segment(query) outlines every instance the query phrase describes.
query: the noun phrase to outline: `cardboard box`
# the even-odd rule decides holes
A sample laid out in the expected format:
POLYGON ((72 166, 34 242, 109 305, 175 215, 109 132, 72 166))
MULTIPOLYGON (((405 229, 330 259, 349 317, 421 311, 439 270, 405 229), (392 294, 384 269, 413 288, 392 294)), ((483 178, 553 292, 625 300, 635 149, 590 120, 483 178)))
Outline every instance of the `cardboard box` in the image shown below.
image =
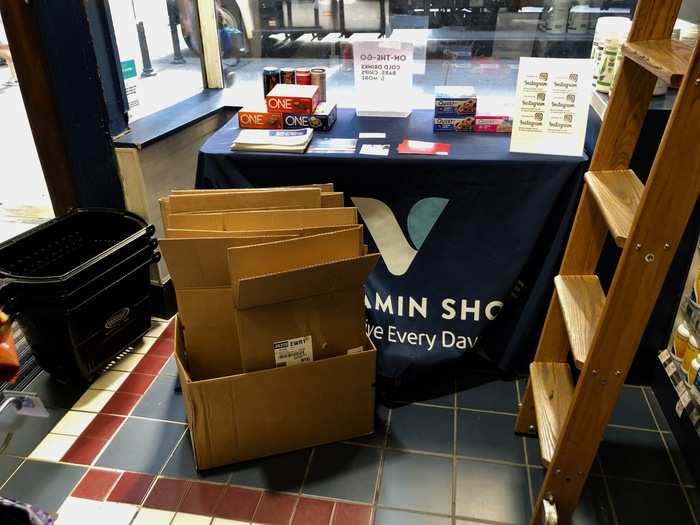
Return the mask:
POLYGON ((337 109, 336 104, 332 104, 327 102, 323 102, 318 105, 312 115, 308 115, 293 113, 285 113, 283 116, 283 128, 286 129, 312 128, 318 131, 329 131, 335 123, 337 118, 337 109))
POLYGON ((378 254, 364 255, 361 229, 228 249, 228 253, 242 366, 245 372, 284 366, 288 364, 334 357, 362 345, 365 331, 364 290, 363 285, 379 258, 378 254))
POLYGON ((282 129, 282 115, 279 113, 269 113, 264 105, 261 107, 243 107, 238 113, 239 127, 242 129, 282 129))
POLYGON ((446 118, 455 118, 475 115, 477 108, 477 97, 473 87, 469 86, 435 86, 435 117, 446 118))
POLYGON ((323 192, 321 195, 321 208, 340 208, 344 206, 344 196, 343 192, 323 192))
POLYGON ((321 190, 317 188, 299 188, 253 189, 242 191, 234 191, 203 194, 181 194, 173 195, 168 198, 169 206, 167 210, 168 214, 186 213, 200 211, 221 211, 284 208, 321 208, 321 190))
POLYGON ((317 85, 278 84, 270 91, 266 97, 266 105, 269 112, 305 114, 309 115, 313 114, 320 100, 320 92, 317 85))
POLYGON ((442 131, 463 132, 470 132, 474 130, 475 117, 469 116, 468 117, 450 118, 439 118, 435 117, 433 120, 433 130, 436 132, 442 131))
POLYGON ((511 133, 513 125, 513 118, 508 116, 477 115, 474 122, 473 131, 481 133, 511 133))
POLYGON ((361 352, 294 366, 221 377, 192 378, 189 369, 188 350, 179 318, 176 322, 176 360, 194 454, 196 467, 200 470, 361 436, 373 432, 376 349, 370 340, 366 338, 361 352))
POLYGON ((166 238, 200 238, 223 237, 256 237, 261 235, 278 236, 289 236, 293 237, 314 235, 324 233, 343 230, 353 228, 357 224, 346 224, 344 225, 339 225, 319 226, 303 228, 297 228, 274 230, 229 231, 174 229, 170 229, 166 230, 166 238))

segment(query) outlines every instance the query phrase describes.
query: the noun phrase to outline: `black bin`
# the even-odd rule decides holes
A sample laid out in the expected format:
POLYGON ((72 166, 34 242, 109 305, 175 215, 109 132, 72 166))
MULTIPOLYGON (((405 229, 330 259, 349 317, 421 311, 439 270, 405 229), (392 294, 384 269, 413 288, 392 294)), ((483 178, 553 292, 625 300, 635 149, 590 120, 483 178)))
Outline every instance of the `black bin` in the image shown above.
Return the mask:
POLYGON ((157 240, 152 238, 156 229, 131 212, 107 209, 76 209, 61 217, 43 224, 0 245, 0 303, 19 323, 40 366, 61 381, 77 379, 91 380, 118 354, 141 338, 150 328, 151 311, 150 296, 150 264, 158 261, 157 240))

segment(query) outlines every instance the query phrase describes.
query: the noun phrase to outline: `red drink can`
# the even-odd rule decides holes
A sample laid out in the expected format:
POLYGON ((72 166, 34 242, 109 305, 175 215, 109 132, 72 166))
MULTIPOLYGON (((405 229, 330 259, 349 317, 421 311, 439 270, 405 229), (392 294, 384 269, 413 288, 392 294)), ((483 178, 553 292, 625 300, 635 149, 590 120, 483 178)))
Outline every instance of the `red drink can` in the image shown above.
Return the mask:
POLYGON ((311 85, 311 74, 310 69, 306 68, 297 68, 295 74, 296 80, 296 84, 307 85, 311 85))

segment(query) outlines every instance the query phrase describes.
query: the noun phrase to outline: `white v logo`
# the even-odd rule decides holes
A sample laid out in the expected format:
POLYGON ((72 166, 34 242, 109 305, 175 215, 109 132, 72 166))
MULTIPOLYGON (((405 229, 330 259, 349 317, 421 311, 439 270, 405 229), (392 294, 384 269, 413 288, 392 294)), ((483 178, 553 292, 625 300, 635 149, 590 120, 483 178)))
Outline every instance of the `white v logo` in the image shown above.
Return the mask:
POLYGON ((416 256, 423 242, 448 203, 447 199, 433 197, 419 200, 410 210, 408 220, 408 231, 415 248, 410 245, 390 208, 381 201, 371 198, 351 197, 352 201, 358 209, 383 258, 388 270, 392 275, 400 276, 406 273, 416 256))

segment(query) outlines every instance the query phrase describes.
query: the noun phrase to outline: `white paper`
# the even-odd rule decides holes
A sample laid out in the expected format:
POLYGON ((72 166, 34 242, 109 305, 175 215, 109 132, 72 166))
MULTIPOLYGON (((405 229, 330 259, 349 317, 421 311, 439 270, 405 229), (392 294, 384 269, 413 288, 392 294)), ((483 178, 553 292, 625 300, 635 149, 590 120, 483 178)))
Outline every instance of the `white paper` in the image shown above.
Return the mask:
POLYGON ((359 116, 373 116, 404 117, 410 114, 411 105, 410 100, 413 76, 413 43, 386 40, 353 41, 354 78, 355 90, 357 94, 357 104, 356 111, 359 116))
POLYGON ((358 134, 359 139, 385 139, 386 137, 386 133, 382 132, 362 132, 358 134))
POLYGON ((520 60, 516 96, 516 102, 510 151, 514 152, 552 155, 581 156, 583 152, 591 94, 592 72, 592 61, 587 59, 529 58, 524 56, 520 60))
POLYGON ((361 148, 359 153, 363 155, 384 156, 388 156, 390 151, 390 144, 363 144, 361 148))
POLYGON ((307 362, 313 361, 312 337, 310 335, 272 343, 273 347, 276 367, 289 366, 307 362))

